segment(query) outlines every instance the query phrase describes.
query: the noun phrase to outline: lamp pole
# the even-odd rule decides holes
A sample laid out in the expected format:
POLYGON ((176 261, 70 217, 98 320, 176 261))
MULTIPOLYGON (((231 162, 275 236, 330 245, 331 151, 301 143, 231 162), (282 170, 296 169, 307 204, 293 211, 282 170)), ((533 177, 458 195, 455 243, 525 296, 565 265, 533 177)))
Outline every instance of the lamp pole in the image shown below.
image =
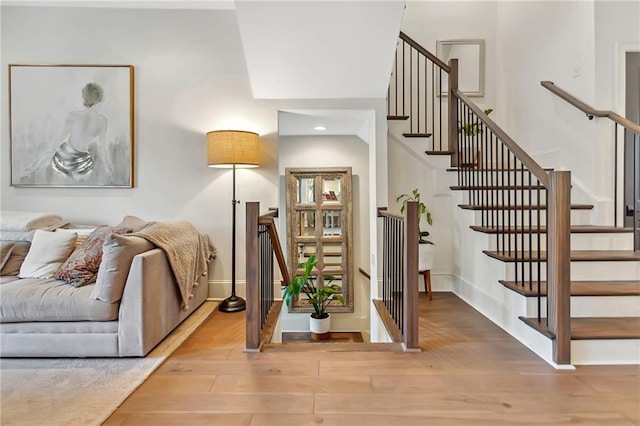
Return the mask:
POLYGON ((227 298, 219 305, 218 310, 222 312, 238 312, 246 309, 246 303, 244 299, 236 295, 236 207, 239 202, 236 198, 236 165, 233 163, 233 177, 232 210, 232 269, 231 273, 232 277, 232 286, 231 295, 227 298))

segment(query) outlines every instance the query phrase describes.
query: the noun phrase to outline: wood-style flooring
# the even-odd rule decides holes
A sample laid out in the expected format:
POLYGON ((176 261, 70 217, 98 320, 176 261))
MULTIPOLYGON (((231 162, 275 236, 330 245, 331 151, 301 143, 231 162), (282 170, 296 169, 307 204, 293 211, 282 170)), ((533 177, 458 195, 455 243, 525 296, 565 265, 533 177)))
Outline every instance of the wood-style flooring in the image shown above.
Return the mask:
POLYGON ((421 353, 404 353, 396 351, 323 351, 323 344, 307 344, 307 351, 272 351, 244 354, 244 313, 225 314, 216 311, 141 387, 137 389, 104 424, 109 426, 126 425, 370 425, 544 425, 582 424, 589 425, 640 425, 640 368, 636 366, 582 366, 573 371, 555 370, 525 347, 451 293, 435 293, 431 301, 421 292, 420 297, 420 331, 421 353))

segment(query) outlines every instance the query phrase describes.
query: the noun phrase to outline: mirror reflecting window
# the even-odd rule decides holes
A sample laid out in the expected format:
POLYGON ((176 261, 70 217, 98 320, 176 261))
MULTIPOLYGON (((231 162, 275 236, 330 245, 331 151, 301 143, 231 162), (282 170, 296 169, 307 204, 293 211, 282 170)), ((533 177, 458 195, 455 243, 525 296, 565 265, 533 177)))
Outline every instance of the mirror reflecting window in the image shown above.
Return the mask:
POLYGON ((315 197, 315 180, 312 178, 302 178, 298 180, 297 191, 297 203, 304 204, 310 204, 314 203, 315 197))

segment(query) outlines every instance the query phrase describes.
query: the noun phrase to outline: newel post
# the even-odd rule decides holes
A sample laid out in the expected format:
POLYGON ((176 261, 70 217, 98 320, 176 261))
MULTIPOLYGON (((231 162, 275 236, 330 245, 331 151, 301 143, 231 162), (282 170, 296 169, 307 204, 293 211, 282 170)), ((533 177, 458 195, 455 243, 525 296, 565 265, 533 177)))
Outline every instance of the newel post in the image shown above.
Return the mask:
POLYGON ((458 166, 458 99, 455 93, 458 89, 458 59, 450 59, 449 62, 450 72, 448 78, 448 83, 449 87, 448 92, 448 150, 452 152, 451 159, 451 166, 458 166))
POLYGON ((549 173, 547 233, 547 269, 548 273, 547 306, 548 328, 556 337, 553 343, 553 361, 559 365, 571 363, 570 278, 570 205, 571 171, 553 171, 549 173))
POLYGON ((260 280, 259 275, 260 259, 258 235, 259 202, 247 202, 246 205, 246 350, 251 352, 259 350, 260 340, 260 280))
POLYGON ((405 351, 419 351, 419 324, 418 320, 419 316, 418 305, 418 243, 419 235, 418 212, 418 203, 414 202, 407 202, 405 206, 404 215, 404 256, 405 262, 403 274, 404 281, 403 296, 403 321, 404 325, 403 336, 403 345, 405 351))

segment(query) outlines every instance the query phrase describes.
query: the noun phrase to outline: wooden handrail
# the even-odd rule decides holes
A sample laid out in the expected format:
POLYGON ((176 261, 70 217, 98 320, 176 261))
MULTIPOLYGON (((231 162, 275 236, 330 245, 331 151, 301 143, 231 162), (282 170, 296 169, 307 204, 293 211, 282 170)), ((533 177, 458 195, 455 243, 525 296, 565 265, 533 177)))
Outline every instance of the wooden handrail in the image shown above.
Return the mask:
POLYGON ((286 263, 275 224, 274 217, 268 213, 269 214, 264 215, 259 218, 259 224, 267 226, 274 253, 283 279, 283 285, 289 285, 291 278, 286 263))
POLYGON ((363 275, 368 279, 370 280, 371 278, 370 274, 364 270, 364 269, 360 267, 359 270, 359 272, 363 275))
POLYGON ((390 213, 387 209, 387 207, 378 207, 377 212, 378 212, 377 217, 387 217, 402 220, 404 220, 404 216, 392 213, 390 213))
POLYGON ((640 135, 640 125, 637 124, 627 119, 612 111, 606 110, 597 110, 593 108, 557 86, 552 81, 541 81, 541 85, 567 102, 585 113, 590 120, 594 117, 608 118, 622 126, 628 130, 640 135))
POLYGON ((455 94, 457 98, 461 99, 474 114, 481 121, 496 135, 499 140, 503 142, 519 161, 521 161, 528 170, 536 176, 542 185, 547 189, 549 185, 549 180, 548 173, 532 158, 508 135, 472 101, 463 93, 459 90, 455 90, 455 94))
POLYGON ((399 37, 410 45, 414 48, 419 52, 428 58, 441 68, 448 73, 450 72, 450 67, 444 62, 436 56, 424 48, 418 43, 404 33, 400 31, 399 37))

